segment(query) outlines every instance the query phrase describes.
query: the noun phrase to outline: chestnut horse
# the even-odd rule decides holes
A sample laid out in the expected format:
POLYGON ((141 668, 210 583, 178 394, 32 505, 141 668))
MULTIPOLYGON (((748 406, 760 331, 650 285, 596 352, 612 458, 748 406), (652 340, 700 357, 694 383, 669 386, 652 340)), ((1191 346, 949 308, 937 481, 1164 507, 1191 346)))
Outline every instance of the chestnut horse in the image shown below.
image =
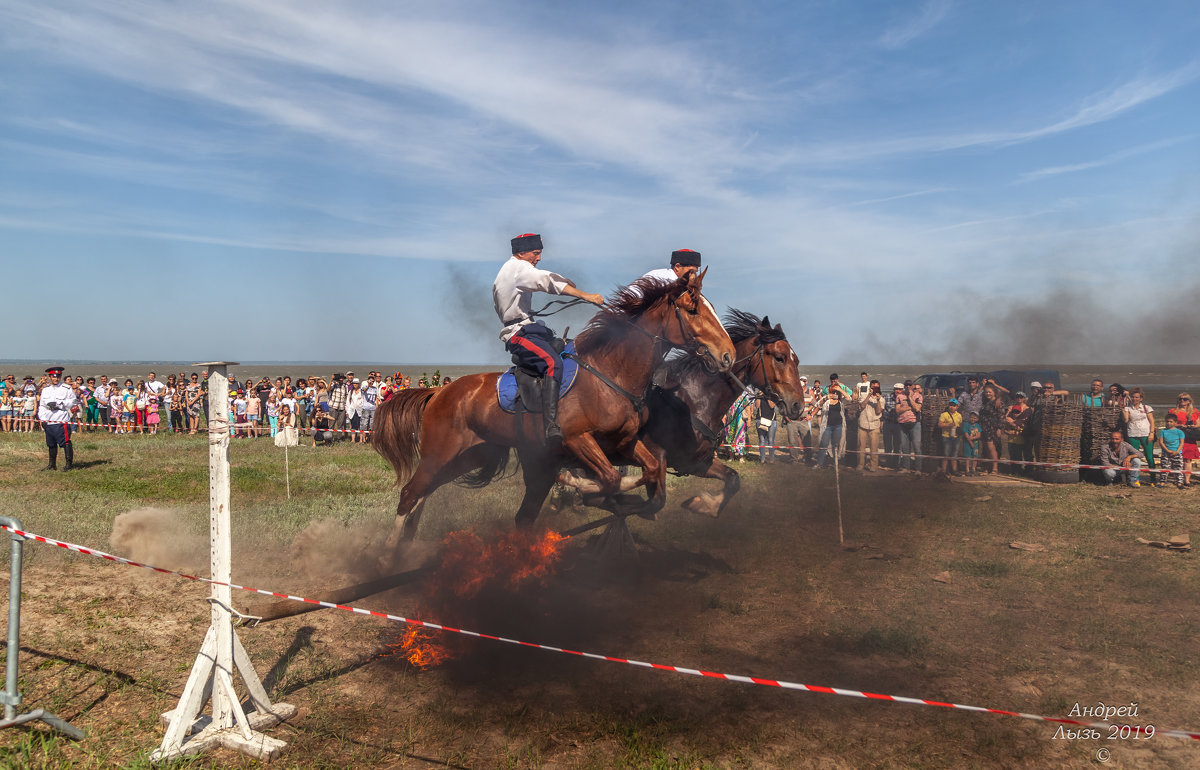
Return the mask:
MULTIPOLYGON (((726 313, 724 325, 735 345, 736 357, 733 367, 726 373, 714 373, 698 366, 691 357, 667 363, 667 388, 653 388, 649 394, 650 416, 643 430, 642 440, 661 462, 681 473, 720 480, 723 488, 719 494, 702 493, 682 502, 682 507, 695 513, 718 516, 741 486, 737 471, 714 458, 714 451, 724 440, 723 418, 746 385, 752 385, 777 403, 779 411, 792 419, 800 419, 805 400, 804 389, 798 370, 798 358, 779 325, 740 310, 732 309, 726 313)), ((559 481, 587 493, 595 491, 595 483, 565 470, 560 474, 559 481)))
POLYGON ((564 436, 562 450, 552 453, 544 443, 541 414, 507 414, 497 404, 496 386, 499 373, 468 374, 439 389, 405 389, 379 407, 372 436, 373 447, 392 465, 403 486, 385 553, 391 555, 400 541, 414 538, 424 500, 437 488, 462 476, 468 485, 483 486, 504 472, 512 448, 518 451, 526 490, 515 519, 520 527, 532 526, 563 462, 574 456, 586 466, 612 511, 628 505, 628 497, 638 501, 638 507, 620 512, 645 514, 661 508, 665 501, 665 466, 638 438, 648 412, 643 399, 653 372, 668 345, 688 349, 715 371, 728 371, 735 359, 734 346, 711 304, 700 294, 704 272, 670 283, 645 278, 617 292, 574 341, 581 366, 575 384, 560 403, 559 420, 564 436), (621 476, 608 457, 641 467, 641 476, 627 488, 645 485, 648 499, 622 495, 621 476))

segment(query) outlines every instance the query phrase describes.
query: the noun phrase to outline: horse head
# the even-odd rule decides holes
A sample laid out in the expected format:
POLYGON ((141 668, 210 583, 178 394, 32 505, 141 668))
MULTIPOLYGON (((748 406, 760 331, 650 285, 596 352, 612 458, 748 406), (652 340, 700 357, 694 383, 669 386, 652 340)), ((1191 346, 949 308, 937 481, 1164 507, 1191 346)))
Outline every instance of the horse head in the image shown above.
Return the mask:
POLYGON ((664 336, 673 344, 696 352, 711 371, 726 372, 730 370, 736 358, 734 345, 713 307, 701 293, 702 282, 707 270, 691 272, 685 282, 682 278, 677 284, 685 287, 670 303, 673 309, 676 323, 668 316, 664 336))
POLYGON ((762 319, 739 310, 730 310, 726 317, 726 329, 736 341, 737 363, 734 371, 745 383, 754 386, 776 398, 790 419, 800 419, 805 401, 804 390, 798 369, 798 357, 792 348, 779 324, 771 325, 766 315, 762 319))

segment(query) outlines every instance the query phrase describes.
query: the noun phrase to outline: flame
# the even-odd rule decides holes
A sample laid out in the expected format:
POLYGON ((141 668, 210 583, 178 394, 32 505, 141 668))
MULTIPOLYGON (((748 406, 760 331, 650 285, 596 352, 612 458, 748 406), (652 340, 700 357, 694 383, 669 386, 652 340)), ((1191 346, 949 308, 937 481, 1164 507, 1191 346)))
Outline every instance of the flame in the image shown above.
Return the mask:
MULTIPOLYGON (((471 531, 452 532, 443 540, 441 564, 425 585, 417 616, 435 619, 438 623, 455 626, 467 625, 464 602, 475 598, 487 587, 515 591, 534 580, 542 584, 554 571, 561 553, 561 544, 568 537, 550 530, 540 535, 518 530, 503 533, 486 541, 471 531)), ((399 642, 384 645, 398 652, 412 665, 423 669, 440 665, 455 656, 457 643, 463 640, 416 625, 408 627, 399 642)))

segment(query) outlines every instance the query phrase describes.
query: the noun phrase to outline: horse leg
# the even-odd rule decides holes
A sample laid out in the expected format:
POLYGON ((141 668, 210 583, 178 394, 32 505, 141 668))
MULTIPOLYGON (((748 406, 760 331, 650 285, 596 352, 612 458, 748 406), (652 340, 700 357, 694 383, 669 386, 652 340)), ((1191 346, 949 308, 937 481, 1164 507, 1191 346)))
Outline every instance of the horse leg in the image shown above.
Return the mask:
POLYGON ((412 478, 404 485, 396 510, 396 518, 384 546, 384 551, 379 560, 380 570, 390 569, 399 544, 410 542, 415 538, 422 510, 428 495, 441 486, 472 470, 480 467, 498 451, 508 452, 507 448, 484 444, 475 444, 443 463, 438 454, 424 454, 412 478))
POLYGON ((556 478, 556 464, 542 452, 521 452, 520 457, 525 489, 524 496, 516 517, 516 525, 522 529, 530 529, 536 520, 556 478))
POLYGON ((723 481, 723 487, 720 493, 715 495, 710 493, 704 492, 694 496, 683 502, 681 507, 694 513, 717 517, 723 510, 730 500, 740 490, 740 477, 737 471, 714 459, 704 474, 696 474, 700 478, 706 478, 717 479, 723 481))

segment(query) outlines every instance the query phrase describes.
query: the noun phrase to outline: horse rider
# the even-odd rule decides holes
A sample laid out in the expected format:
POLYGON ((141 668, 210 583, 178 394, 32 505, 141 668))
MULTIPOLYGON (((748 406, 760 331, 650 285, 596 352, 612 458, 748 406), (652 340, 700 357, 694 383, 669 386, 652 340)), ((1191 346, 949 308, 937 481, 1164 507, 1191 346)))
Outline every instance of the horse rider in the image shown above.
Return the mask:
POLYGON ((673 282, 681 278, 686 278, 697 271, 701 265, 701 253, 690 249, 679 249, 672 252, 669 267, 655 269, 646 273, 641 277, 657 279, 663 281, 673 282))
POLYGON ((557 404, 562 375, 562 360, 552 331, 542 323, 533 319, 532 296, 535 292, 572 296, 596 305, 604 305, 603 295, 580 291, 574 283, 559 274, 536 268, 541 259, 543 244, 540 234, 526 233, 511 239, 512 256, 499 270, 492 287, 494 308, 503 326, 500 336, 515 364, 541 376, 541 390, 546 443, 553 449, 562 443, 562 432, 557 422, 557 404))
POLYGON ((49 455, 48 465, 41 470, 56 470, 58 450, 60 446, 64 448, 65 458, 64 472, 73 469, 73 446, 70 440, 71 427, 69 423, 77 400, 73 389, 61 382, 63 367, 53 366, 45 370, 51 381, 41 390, 39 402, 38 420, 43 423, 46 444, 49 455))

